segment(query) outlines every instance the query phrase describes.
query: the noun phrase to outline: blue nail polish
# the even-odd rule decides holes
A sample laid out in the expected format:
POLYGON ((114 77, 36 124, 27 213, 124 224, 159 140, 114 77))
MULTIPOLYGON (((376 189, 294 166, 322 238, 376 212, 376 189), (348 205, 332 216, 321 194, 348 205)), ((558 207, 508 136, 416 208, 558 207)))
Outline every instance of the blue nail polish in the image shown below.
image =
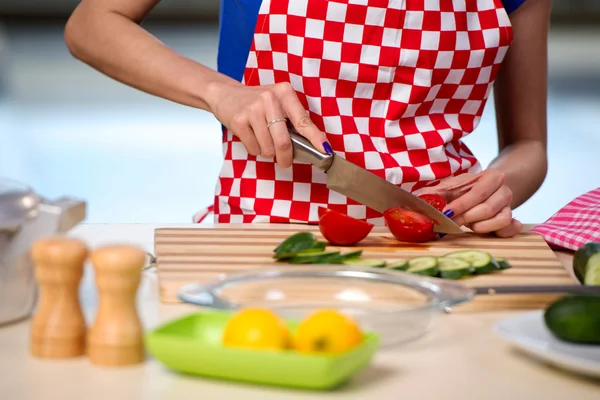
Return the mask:
POLYGON ((447 210, 442 213, 449 218, 452 218, 454 215, 454 211, 452 210, 447 210))
POLYGON ((323 147, 328 155, 332 155, 334 154, 330 144, 327 142, 323 142, 323 147))

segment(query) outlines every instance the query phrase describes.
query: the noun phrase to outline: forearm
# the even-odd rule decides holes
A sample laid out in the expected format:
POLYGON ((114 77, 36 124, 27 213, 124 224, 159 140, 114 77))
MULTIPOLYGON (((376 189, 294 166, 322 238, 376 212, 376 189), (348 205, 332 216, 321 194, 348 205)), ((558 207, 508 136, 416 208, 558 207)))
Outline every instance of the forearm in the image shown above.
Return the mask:
POLYGON ((489 167, 500 171, 504 173, 506 180, 506 184, 511 190, 513 194, 511 205, 513 209, 518 207, 530 198, 541 186, 546 176, 547 170, 547 160, 546 147, 544 143, 536 140, 530 140, 526 141, 520 141, 512 144, 503 149, 497 158, 493 160, 489 167))
POLYGON ((547 173, 547 41, 551 0, 527 0, 511 17, 514 34, 514 40, 499 71, 494 88, 498 135, 499 156, 489 166, 501 171, 505 174, 507 184, 514 194, 510 207, 515 208, 527 201, 541 186, 547 173))
POLYGON ((118 13, 104 10, 97 10, 83 3, 73 14, 66 27, 65 39, 71 53, 77 58, 101 72, 123 83, 148 93, 185 105, 209 111, 213 88, 220 83, 239 84, 238 82, 203 65, 184 57, 167 47, 132 20, 118 13))

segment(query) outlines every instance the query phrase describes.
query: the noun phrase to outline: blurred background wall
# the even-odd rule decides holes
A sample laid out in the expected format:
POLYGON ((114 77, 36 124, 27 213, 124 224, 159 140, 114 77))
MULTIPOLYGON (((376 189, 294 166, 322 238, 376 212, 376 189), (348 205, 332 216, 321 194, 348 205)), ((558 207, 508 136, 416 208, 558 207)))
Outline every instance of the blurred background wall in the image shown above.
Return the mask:
MULTIPOLYGON (((46 0, 42 1, 36 0, 0 0, 0 14, 14 16, 28 16, 63 17, 71 12, 79 0, 46 0)), ((215 19, 218 15, 220 0, 162 0, 153 12, 153 17, 163 18, 194 19, 201 17, 208 19, 215 19)), ((559 19, 568 20, 572 22, 585 20, 597 22, 600 15, 600 2, 596 0, 553 0, 554 14, 555 20, 559 19)))
MULTIPOLYGON (((89 222, 179 223, 188 222, 195 211, 212 203, 215 181, 221 165, 220 126, 210 114, 150 96, 111 80, 71 57, 63 41, 64 24, 78 0, 0 0, 0 175, 29 184, 43 195, 51 198, 67 194, 84 198, 89 202, 89 222)), ((536 195, 514 213, 525 222, 541 222, 574 197, 600 185, 600 25, 600 0, 555 0, 549 41, 550 69, 548 115, 550 169, 545 183, 536 195)), ((145 27, 166 44, 188 57, 214 68, 216 64, 219 0, 162 0, 145 23, 145 27)), ((466 141, 485 166, 497 153, 493 107, 491 98, 479 127, 466 141)))

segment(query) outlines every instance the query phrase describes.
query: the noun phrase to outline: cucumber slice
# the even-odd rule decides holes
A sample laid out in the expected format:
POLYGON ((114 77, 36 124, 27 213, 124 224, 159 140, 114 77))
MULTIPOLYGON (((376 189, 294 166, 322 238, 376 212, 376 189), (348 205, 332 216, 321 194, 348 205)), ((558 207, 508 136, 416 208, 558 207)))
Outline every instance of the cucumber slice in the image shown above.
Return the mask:
POLYGON ((328 263, 331 258, 339 255, 339 251, 329 250, 328 251, 310 252, 297 253, 288 261, 292 264, 311 264, 328 263))
POLYGON ((573 260, 573 267, 574 273, 581 284, 595 286, 600 285, 600 242, 588 242, 582 246, 575 252, 573 260))
POLYGON ((512 266, 506 259, 502 258, 496 258, 496 261, 500 269, 502 270, 511 268, 512 266))
POLYGON ((330 260, 329 259, 329 263, 334 264, 340 264, 344 261, 348 259, 352 259, 359 258, 364 250, 356 250, 346 253, 342 254, 339 254, 330 260))
POLYGON ((463 250, 450 253, 444 255, 444 257, 451 258, 457 258, 462 260, 471 264, 474 269, 474 274, 484 274, 499 270, 500 268, 498 264, 491 254, 487 252, 476 250, 463 250))
POLYGON ((580 295, 570 295, 562 298, 551 304, 544 312, 544 320, 546 325, 553 335, 562 340, 568 342, 584 344, 591 344, 600 345, 600 296, 580 295))
POLYGON ((377 259, 373 259, 353 258, 348 258, 350 259, 343 260, 341 264, 348 265, 361 266, 365 267, 382 268, 386 266, 386 261, 377 259))
POLYGON ((441 278, 450 279, 460 279, 466 276, 471 274, 473 272, 473 268, 471 264, 463 260, 458 258, 444 257, 440 257, 437 259, 438 263, 439 274, 441 278))
POLYGON ((406 271, 409 267, 409 262, 406 260, 401 260, 387 265, 387 268, 392 269, 406 271))
POLYGON ((435 257, 425 256, 418 257, 414 257, 408 261, 409 265, 407 272, 428 276, 436 276, 439 270, 438 267, 438 262, 435 257))
POLYGON ((311 248, 303 250, 298 251, 293 254, 295 255, 305 255, 309 254, 320 253, 324 251, 324 249, 319 247, 315 247, 317 248, 311 248))
POLYGON ((600 286, 600 253, 598 253, 588 259, 587 265, 587 269, 584 278, 584 284, 592 286, 600 286))

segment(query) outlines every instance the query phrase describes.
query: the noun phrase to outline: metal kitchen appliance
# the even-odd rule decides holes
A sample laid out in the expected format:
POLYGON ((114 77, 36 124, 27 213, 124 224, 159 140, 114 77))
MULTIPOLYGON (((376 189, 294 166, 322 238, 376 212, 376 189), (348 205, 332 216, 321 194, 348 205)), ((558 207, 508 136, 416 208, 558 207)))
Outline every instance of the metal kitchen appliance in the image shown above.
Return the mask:
POLYGON ((32 244, 40 238, 56 234, 64 233, 85 219, 86 213, 86 203, 80 200, 68 197, 61 198, 54 201, 45 200, 26 185, 0 177, 0 325, 15 321, 29 316, 34 308, 37 297, 37 287, 34 267, 29 256, 29 251, 32 244))

